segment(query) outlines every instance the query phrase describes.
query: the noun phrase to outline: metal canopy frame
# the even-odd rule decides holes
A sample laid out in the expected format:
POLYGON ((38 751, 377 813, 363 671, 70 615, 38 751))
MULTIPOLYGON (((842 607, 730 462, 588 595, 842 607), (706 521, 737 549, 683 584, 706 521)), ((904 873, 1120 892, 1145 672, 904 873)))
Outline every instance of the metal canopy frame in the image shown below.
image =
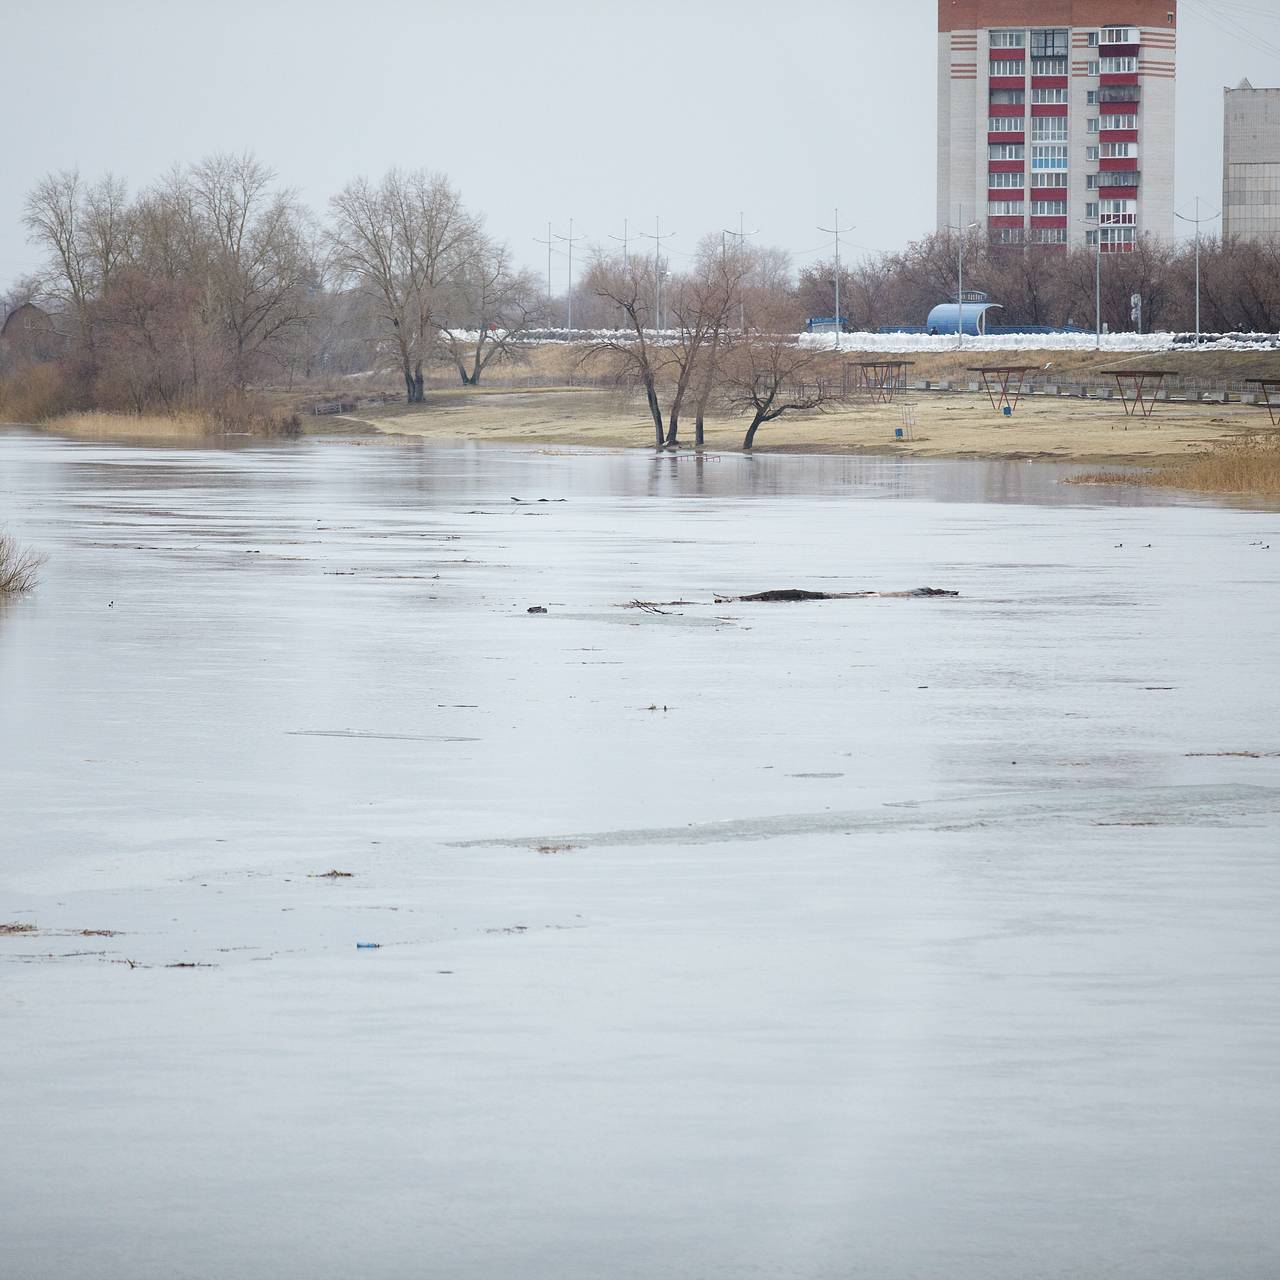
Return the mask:
POLYGON ((1273 426, 1280 426, 1280 378, 1265 378, 1261 379, 1245 379, 1247 385, 1255 385, 1259 387, 1263 399, 1263 403, 1267 409, 1273 426))
POLYGON ((994 410, 998 412, 1007 407, 1012 414, 1020 400, 1026 375, 1036 370, 1039 366, 990 366, 986 367, 970 367, 969 372, 981 374, 984 389, 994 410))
POLYGON ((1177 371, 1141 369, 1137 370, 1111 370, 1115 378, 1122 405, 1127 416, 1131 417, 1139 414, 1145 418, 1151 417, 1156 405, 1159 393, 1163 388, 1165 378, 1177 376, 1177 371), (1126 394, 1127 387, 1132 392, 1131 396, 1126 394))
POLYGON ((847 393, 849 370, 855 370, 854 392, 865 392, 873 403, 887 403, 892 401, 895 394, 904 387, 904 370, 915 363, 913 361, 894 360, 890 361, 873 361, 845 362, 845 384, 847 393))

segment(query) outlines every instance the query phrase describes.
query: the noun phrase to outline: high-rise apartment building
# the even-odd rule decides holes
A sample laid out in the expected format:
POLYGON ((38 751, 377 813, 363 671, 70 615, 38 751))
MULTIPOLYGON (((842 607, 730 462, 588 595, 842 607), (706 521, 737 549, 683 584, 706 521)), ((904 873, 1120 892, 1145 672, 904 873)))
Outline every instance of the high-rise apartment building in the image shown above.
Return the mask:
POLYGON ((1141 233, 1173 236, 1174 114, 1177 0, 939 0, 938 227, 983 225, 994 242, 1092 246, 1100 235, 1103 251, 1126 251, 1141 233))
POLYGON ((1236 89, 1225 89, 1224 128, 1224 183, 1222 212, 1224 237, 1254 240, 1280 240, 1280 88, 1255 89, 1246 78, 1236 89))

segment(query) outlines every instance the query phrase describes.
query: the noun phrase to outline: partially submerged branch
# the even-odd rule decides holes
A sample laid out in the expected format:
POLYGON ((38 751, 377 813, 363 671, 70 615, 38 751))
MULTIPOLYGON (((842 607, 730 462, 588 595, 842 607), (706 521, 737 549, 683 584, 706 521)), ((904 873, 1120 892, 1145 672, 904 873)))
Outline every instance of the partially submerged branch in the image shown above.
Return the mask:
POLYGON ((44 557, 20 545, 8 534, 0 533, 0 599, 27 593, 36 587, 38 570, 44 562, 44 557))

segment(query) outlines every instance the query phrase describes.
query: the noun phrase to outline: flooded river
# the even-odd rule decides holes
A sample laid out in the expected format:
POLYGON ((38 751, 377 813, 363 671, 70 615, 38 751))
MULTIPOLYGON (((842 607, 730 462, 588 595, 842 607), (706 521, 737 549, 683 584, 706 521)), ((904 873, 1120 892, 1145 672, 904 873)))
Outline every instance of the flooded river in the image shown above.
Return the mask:
POLYGON ((1132 491, 1065 486, 1051 464, 784 456, 685 458, 355 441, 202 451, 69 443, 12 429, 0 433, 0 525, 49 556, 37 593, 0 610, 0 922, 36 927, 0 937, 0 1241, 13 1280, 316 1280, 418 1276, 442 1280, 742 1280, 1275 1277, 1280 1267, 1273 1209, 1280 1191, 1280 681, 1280 515, 1132 491), (959 591, 958 598, 716 603, 765 588, 891 592, 923 586, 959 591))

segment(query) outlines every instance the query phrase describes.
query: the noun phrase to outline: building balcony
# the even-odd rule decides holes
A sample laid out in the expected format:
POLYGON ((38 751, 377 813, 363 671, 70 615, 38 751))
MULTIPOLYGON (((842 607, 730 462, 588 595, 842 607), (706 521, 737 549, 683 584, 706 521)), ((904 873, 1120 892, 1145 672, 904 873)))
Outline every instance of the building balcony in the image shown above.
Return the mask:
POLYGON ((1133 104, 1135 109, 1140 100, 1142 90, 1138 84, 1127 84, 1125 85, 1108 85, 1098 88, 1097 101, 1099 105, 1108 104, 1133 104))

